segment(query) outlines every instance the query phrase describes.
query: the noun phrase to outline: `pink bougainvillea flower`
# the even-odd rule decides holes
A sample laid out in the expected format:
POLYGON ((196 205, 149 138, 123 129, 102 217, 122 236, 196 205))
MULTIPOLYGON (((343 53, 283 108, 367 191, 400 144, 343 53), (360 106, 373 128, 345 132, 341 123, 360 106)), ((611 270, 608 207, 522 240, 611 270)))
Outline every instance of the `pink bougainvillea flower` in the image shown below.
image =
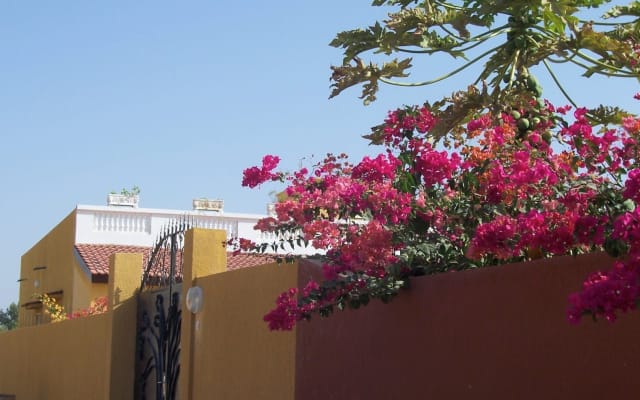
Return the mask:
POLYGON ((615 321, 618 312, 624 312, 637 308, 637 301, 640 296, 640 289, 638 271, 638 267, 627 265, 621 262, 617 262, 614 267, 605 272, 598 272, 591 274, 583 284, 582 291, 569 297, 570 306, 567 315, 570 322, 577 323, 583 314, 590 313, 601 316, 610 321, 615 321))
POLYGON ((617 312, 629 310, 639 297, 637 259, 640 255, 640 176, 639 154, 640 118, 626 116, 618 126, 597 126, 586 108, 557 107, 547 101, 529 99, 518 105, 517 111, 494 113, 483 110, 466 122, 445 133, 435 130, 440 110, 433 110, 426 106, 408 106, 390 112, 382 124, 374 128, 369 138, 384 149, 351 165, 345 155, 328 155, 310 169, 303 168, 290 174, 275 171, 280 158, 266 155, 261 166, 244 170, 243 185, 253 187, 265 182, 278 180, 286 182, 285 194, 275 206, 275 216, 260 221, 255 228, 278 235, 282 233, 311 242, 314 248, 324 252, 323 269, 325 282, 286 292, 279 297, 275 309, 264 317, 271 329, 291 329, 297 321, 308 318, 314 313, 327 314, 334 307, 341 309, 351 302, 359 306, 361 297, 387 299, 400 287, 396 283, 421 273, 480 267, 555 255, 605 250, 627 258, 610 271, 594 275, 587 280, 581 292, 572 296, 569 317, 573 322, 586 312, 614 319, 617 312))
POLYGON ((242 186, 254 188, 265 182, 272 180, 273 181, 281 179, 281 174, 275 174, 271 172, 277 167, 280 160, 278 156, 267 155, 262 158, 262 167, 251 167, 244 170, 243 175, 242 186))

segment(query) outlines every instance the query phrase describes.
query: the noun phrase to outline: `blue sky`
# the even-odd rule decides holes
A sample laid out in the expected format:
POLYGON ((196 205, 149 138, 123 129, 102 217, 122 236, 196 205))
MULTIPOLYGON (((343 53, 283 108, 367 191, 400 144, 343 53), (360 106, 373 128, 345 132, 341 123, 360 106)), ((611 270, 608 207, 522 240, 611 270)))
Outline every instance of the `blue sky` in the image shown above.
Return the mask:
MULTIPOLYGON (((257 164, 264 153, 281 155, 286 170, 330 152, 346 152, 357 158, 375 151, 360 136, 382 120, 390 108, 437 99, 471 81, 465 77, 422 89, 384 88, 375 104, 364 107, 355 89, 329 101, 329 65, 341 63, 340 51, 327 46, 337 31, 367 25, 384 16, 385 9, 370 8, 368 0, 213 2, 124 1, 88 2, 62 0, 55 2, 4 1, 0 3, 0 124, 0 177, 4 190, 0 203, 4 221, 0 243, 0 308, 17 299, 20 257, 78 204, 104 205, 107 192, 137 185, 141 188, 141 207, 189 209, 192 197, 224 198, 226 212, 263 213, 270 187, 255 191, 240 187, 242 169, 257 164)), ((575 70, 560 74, 567 80, 573 95, 587 105, 618 102, 633 110, 636 106, 629 97, 638 90, 637 82, 574 78, 575 70)), ((454 65, 449 58, 423 61, 415 79, 419 80, 435 77, 430 72, 454 65)), ((541 75, 547 97, 562 103, 557 90, 541 75)))

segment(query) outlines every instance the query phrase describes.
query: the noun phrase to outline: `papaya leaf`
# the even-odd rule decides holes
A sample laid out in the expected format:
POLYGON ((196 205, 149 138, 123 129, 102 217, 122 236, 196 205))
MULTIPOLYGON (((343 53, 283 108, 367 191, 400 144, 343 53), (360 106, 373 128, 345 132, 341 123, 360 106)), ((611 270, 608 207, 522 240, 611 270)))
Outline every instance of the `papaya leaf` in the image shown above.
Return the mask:
POLYGON ((331 79, 333 82, 332 87, 333 89, 330 98, 334 97, 346 89, 357 84, 364 83, 361 97, 366 105, 376 100, 376 94, 379 88, 378 83, 380 77, 389 78, 406 77, 409 75, 405 71, 411 67, 411 58, 401 60, 395 59, 389 62, 383 63, 381 68, 374 64, 364 65, 360 59, 354 58, 355 64, 348 64, 338 67, 332 66, 333 73, 331 79))
POLYGON ((633 115, 619 107, 614 107, 601 105, 596 108, 589 110, 588 114, 591 119, 598 122, 600 124, 606 125, 609 124, 621 124, 623 118, 628 117, 633 115))
POLYGON ((621 5, 613 7, 603 15, 603 19, 616 18, 622 16, 640 16, 640 1, 635 1, 628 5, 621 5))

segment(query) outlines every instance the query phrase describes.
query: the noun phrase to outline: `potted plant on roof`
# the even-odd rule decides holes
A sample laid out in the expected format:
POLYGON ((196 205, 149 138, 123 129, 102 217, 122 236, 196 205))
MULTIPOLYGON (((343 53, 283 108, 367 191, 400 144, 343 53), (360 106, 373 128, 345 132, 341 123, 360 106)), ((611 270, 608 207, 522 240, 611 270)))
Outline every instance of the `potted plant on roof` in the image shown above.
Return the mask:
POLYGON ((134 185, 130 190, 124 188, 118 193, 113 191, 108 194, 107 202, 109 206, 124 206, 137 208, 139 202, 140 188, 134 185))
POLYGON ((198 199, 193 199, 193 209, 201 211, 212 211, 221 212, 223 211, 224 201, 220 199, 196 198, 198 199))
POLYGON ((326 252, 323 282, 311 282, 300 290, 293 288, 278 297, 276 306, 265 318, 272 329, 291 329, 297 321, 316 315, 327 316, 335 309, 357 308, 375 298, 386 302, 398 294, 413 276, 527 261, 543 257, 604 251, 619 259, 612 272, 593 275, 585 284, 584 292, 571 297, 570 320, 576 320, 584 313, 596 313, 612 319, 617 311, 634 308, 639 297, 640 224, 640 161, 640 119, 616 106, 583 107, 573 101, 553 71, 552 63, 572 63, 588 77, 595 75, 640 79, 638 34, 640 5, 616 6, 604 14, 606 21, 580 18, 587 8, 598 8, 604 1, 533 2, 431 1, 376 0, 373 5, 396 7, 386 20, 369 27, 339 33, 331 44, 344 50, 344 65, 332 67, 333 96, 362 83, 364 103, 374 102, 380 83, 404 86, 428 85, 452 76, 484 60, 474 83, 441 100, 395 109, 364 138, 381 149, 380 153, 351 163, 345 155, 329 155, 314 167, 289 173, 276 171, 280 157, 267 154, 260 165, 244 170, 243 186, 254 187, 268 181, 286 182, 286 199, 275 204, 275 215, 262 220, 256 227, 275 234, 298 233, 300 239, 326 252), (366 62, 362 58, 369 53, 445 55, 464 60, 463 64, 440 77, 420 82, 406 82, 413 59, 392 59, 382 63, 366 62), (535 74, 546 73, 566 97, 559 105, 546 98, 535 74))

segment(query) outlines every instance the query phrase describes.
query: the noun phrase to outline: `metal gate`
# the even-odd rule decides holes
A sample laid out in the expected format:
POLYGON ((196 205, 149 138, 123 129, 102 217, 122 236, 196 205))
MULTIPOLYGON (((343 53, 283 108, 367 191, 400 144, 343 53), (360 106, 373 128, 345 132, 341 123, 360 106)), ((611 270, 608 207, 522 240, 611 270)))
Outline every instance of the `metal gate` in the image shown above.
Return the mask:
POLYGON ((181 312, 180 302, 183 260, 184 234, 191 224, 186 221, 169 224, 159 236, 149 255, 143 275, 140 289, 138 294, 136 367, 135 398, 142 400, 172 400, 177 398, 177 385, 180 372, 179 360, 180 356, 181 312))

